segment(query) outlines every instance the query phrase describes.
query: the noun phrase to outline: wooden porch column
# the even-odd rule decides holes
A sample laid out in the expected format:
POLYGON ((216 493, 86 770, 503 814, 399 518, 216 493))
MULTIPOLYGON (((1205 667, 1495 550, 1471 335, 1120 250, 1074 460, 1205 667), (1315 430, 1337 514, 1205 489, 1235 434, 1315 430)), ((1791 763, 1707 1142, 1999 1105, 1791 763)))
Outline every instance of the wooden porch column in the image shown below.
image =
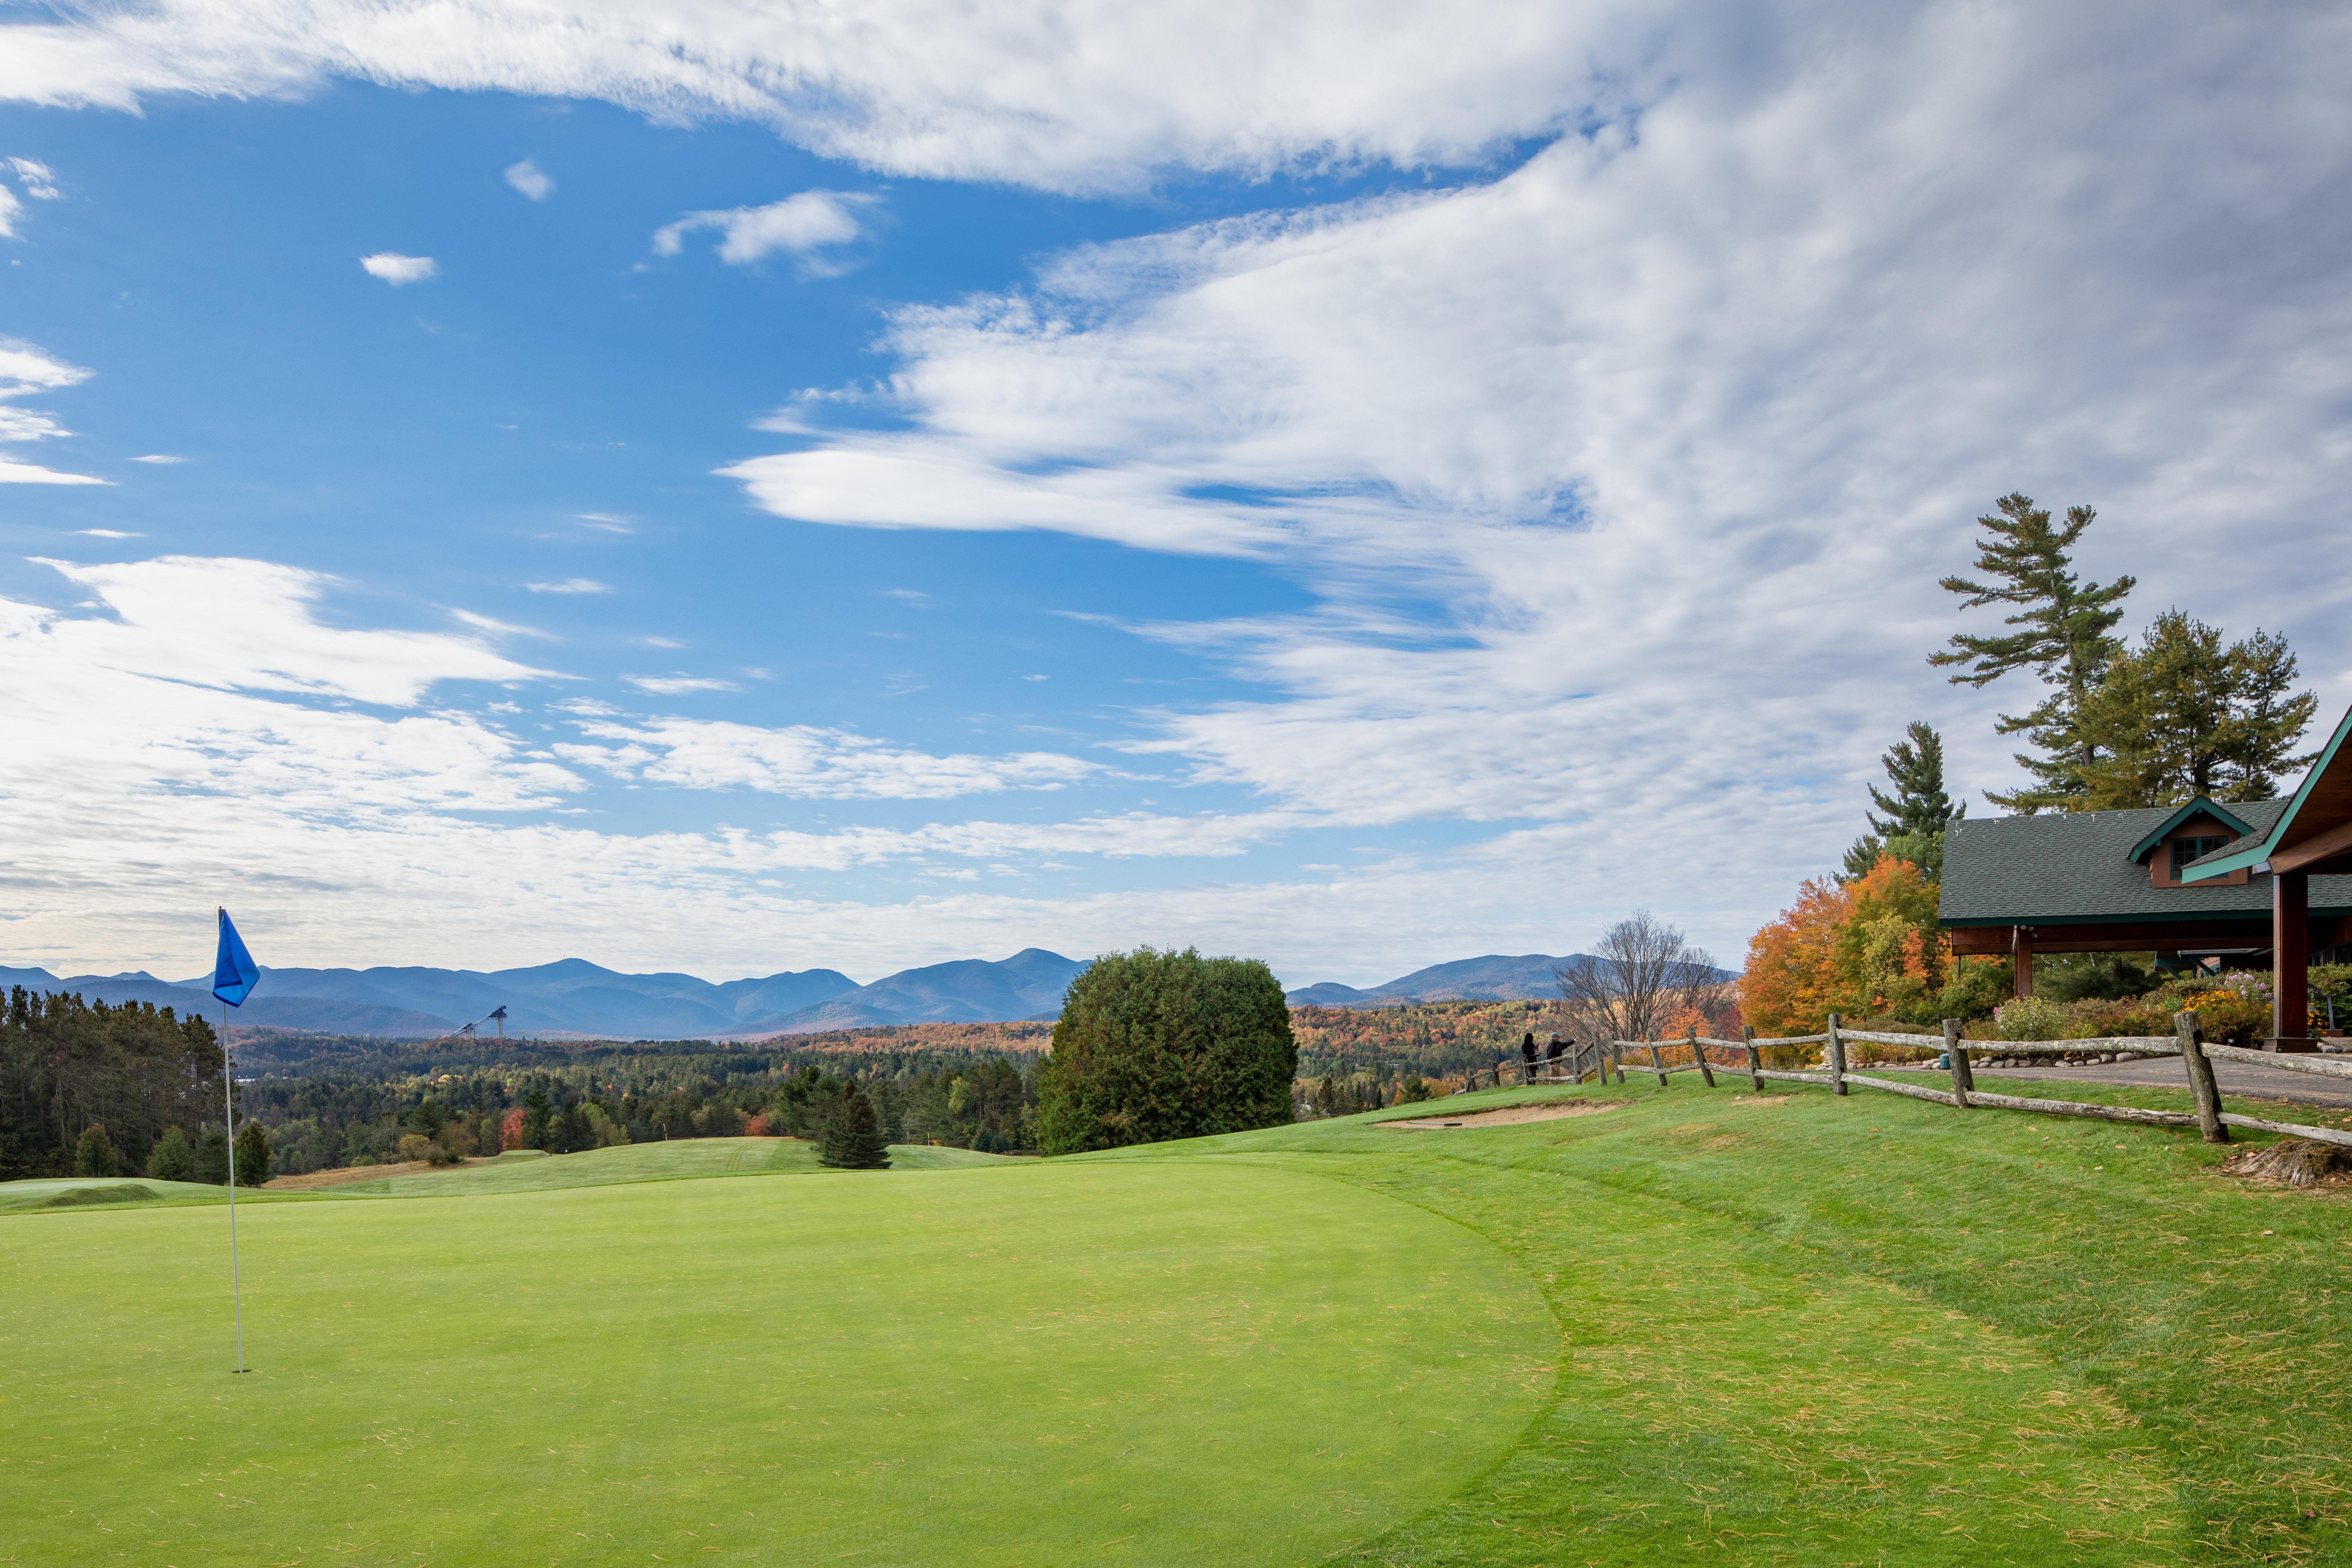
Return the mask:
POLYGON ((2032 994, 2033 978, 2033 943, 2032 928, 2021 925, 2012 927, 2013 995, 2021 998, 2032 994))
POLYGON ((2309 930, 2307 871, 2295 871, 2273 874, 2273 1035, 2283 1040, 2309 1036, 2307 1020, 2309 930))

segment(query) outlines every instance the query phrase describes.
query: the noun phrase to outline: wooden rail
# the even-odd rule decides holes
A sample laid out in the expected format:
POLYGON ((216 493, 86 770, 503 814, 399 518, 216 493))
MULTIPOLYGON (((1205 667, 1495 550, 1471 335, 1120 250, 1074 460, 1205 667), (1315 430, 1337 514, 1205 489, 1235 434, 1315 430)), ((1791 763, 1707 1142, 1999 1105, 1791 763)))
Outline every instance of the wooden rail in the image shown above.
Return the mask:
POLYGON ((1506 1060, 1495 1068, 1498 1083, 1506 1068, 1519 1069, 1526 1082, 1578 1083, 1596 1069, 1602 1082, 1624 1082, 1626 1052, 1647 1054, 1645 1068, 1664 1088, 1675 1073, 1697 1072, 1711 1089, 1717 1069, 1748 1079, 1755 1093, 1769 1080, 1825 1085, 1841 1097, 1853 1085, 1963 1110, 1984 1108, 2153 1126, 2200 1127, 2206 1142, 2227 1143, 2231 1125, 2352 1147, 2352 1131, 2283 1122, 2223 1111, 2209 1058, 2218 1058, 2328 1078, 2352 1080, 2352 1058, 2336 1061, 2205 1043, 2195 1013, 2178 1014, 2174 1037, 2128 1037, 2086 1040, 1964 1041, 1958 1020, 1947 1020, 1939 1037, 1848 1030, 1835 1014, 1822 1034, 1730 1041, 1687 1033, 1683 1038, 1648 1041, 1610 1040, 1574 1046, 1557 1058, 1506 1060), (2056 1058, 2082 1054, 2180 1057, 2196 1110, 2185 1112, 2014 1096, 1980 1089, 1974 1083, 1972 1057, 2056 1058), (1943 1052, 1953 1086, 1948 1091, 1848 1071, 1844 1047, 1849 1041, 1943 1052), (1762 1047, 1824 1045, 1825 1070, 1769 1069, 1761 1065, 1762 1047), (1662 1052, 1672 1046, 1689 1049, 1693 1060, 1668 1065, 1662 1052), (1709 1048, 1743 1053, 1742 1063, 1709 1062, 1709 1048))

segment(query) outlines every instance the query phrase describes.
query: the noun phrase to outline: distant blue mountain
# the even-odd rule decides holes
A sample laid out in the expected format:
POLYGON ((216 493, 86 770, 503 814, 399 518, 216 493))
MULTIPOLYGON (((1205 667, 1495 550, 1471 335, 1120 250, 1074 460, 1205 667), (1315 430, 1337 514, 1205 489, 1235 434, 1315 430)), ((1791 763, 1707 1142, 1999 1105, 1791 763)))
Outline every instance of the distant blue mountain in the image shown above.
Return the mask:
POLYGON ((1088 964, 1032 947, 1000 962, 959 961, 905 971, 796 1012, 784 1020, 781 1033, 803 1033, 923 1022, 992 1022, 1057 1018, 1069 984, 1088 964))
MULTIPOLYGON (((1586 953, 1560 956, 1534 954, 1515 956, 1489 955, 1432 965, 1374 987, 1360 989, 1328 981, 1286 993, 1290 1005, 1343 1007, 1381 1007, 1417 1002, 1557 998, 1559 994, 1553 971, 1567 964, 1604 962, 1586 953)), ((1731 971, 1716 970, 1717 979, 1735 978, 1731 971)))
MULTIPOLYGON (((265 968, 254 994, 232 1019, 238 1025, 394 1037, 438 1037, 505 1005, 508 1034, 622 1038, 744 1037, 921 1022, 990 1022, 1056 1017, 1064 993, 1087 964, 1034 947, 1002 962, 958 961, 904 971, 863 987, 833 969, 791 972, 716 984, 685 973, 624 974, 579 959, 490 973, 413 966, 360 969, 265 968)), ((0 985, 79 993, 89 1001, 135 1001, 216 1015, 207 975, 173 983, 146 973, 58 977, 45 969, 0 969, 0 985)))
MULTIPOLYGON (((572 1035, 617 1038, 688 1038, 744 1034, 780 1028, 785 1016, 828 997, 856 989, 856 983, 832 969, 788 973, 716 984, 685 973, 623 974, 576 958, 548 964, 490 973, 415 966, 355 969, 265 968, 255 994, 233 1016, 236 1024, 396 1037, 429 1037, 447 1034, 504 1005, 509 1034, 572 1035)), ((107 976, 56 976, 42 969, 0 969, 0 984, 79 993, 88 1000, 131 1001, 213 1011, 208 975, 173 984, 142 972, 107 976)))

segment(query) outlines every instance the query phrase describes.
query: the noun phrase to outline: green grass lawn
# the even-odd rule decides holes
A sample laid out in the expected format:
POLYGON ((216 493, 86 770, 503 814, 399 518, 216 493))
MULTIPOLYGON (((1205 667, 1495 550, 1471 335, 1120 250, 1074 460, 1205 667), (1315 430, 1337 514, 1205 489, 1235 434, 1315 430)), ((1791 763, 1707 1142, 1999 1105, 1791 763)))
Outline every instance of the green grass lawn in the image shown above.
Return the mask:
MULTIPOLYGON (((721 1138, 668 1141, 602 1149, 566 1155, 526 1157, 514 1152, 483 1163, 293 1191, 240 1189, 238 1204, 383 1196, 415 1197, 529 1191, 706 1176, 820 1172, 816 1144, 801 1140, 721 1138)), ((0 1184, 0 1214, 14 1209, 115 1206, 163 1203, 227 1204, 225 1186, 128 1178, 59 1178, 0 1184)), ((956 1148, 895 1145, 889 1150, 895 1170, 938 1170, 1019 1162, 1016 1158, 956 1148)))
MULTIPOLYGON (((2343 1195, 2247 1189, 2191 1133, 1944 1108, 1865 1091, 1751 1096, 1681 1078, 1573 1092, 1616 1107, 1576 1120, 1444 1132, 1382 1131, 1360 1118, 1062 1161, 765 1179, 735 1157, 746 1146, 792 1170, 791 1145, 647 1146, 404 1179, 460 1184, 407 1202, 282 1202, 241 1209, 253 1376, 228 1377, 222 1214, 200 1207, 38 1210, 0 1219, 0 1563, 739 1563, 1785 1564, 2336 1563, 2352 1561, 2352 1399, 2340 1371, 2352 1295, 2352 1212, 2343 1195)), ((2168 1103, 2167 1091, 2067 1086, 2068 1096, 2168 1103)), ((1507 1090, 1447 1102, 1447 1110, 1562 1092, 1507 1090)))
POLYGON ((1009 1161, 987 1168, 625 1184, 391 1202, 284 1202, 239 1211, 250 1376, 229 1376, 224 1212, 193 1207, 27 1214, 4 1222, 10 1268, 0 1313, 0 1562, 204 1564, 809 1562, 1065 1563, 1308 1561, 1399 1523, 1459 1489, 1513 1442, 1549 1395, 1553 1329, 1540 1293, 1490 1242, 1413 1205, 1307 1173, 1209 1163, 1170 1169, 1009 1161))

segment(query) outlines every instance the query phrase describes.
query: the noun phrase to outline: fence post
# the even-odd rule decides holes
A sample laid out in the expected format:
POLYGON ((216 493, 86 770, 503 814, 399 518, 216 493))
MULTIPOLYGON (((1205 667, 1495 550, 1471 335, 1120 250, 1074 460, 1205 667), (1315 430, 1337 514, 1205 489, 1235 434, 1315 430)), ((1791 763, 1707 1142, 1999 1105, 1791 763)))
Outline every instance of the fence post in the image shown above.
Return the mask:
POLYGON ((1760 1054, 1754 1043, 1755 1031, 1752 1026, 1743 1026, 1742 1033, 1743 1044, 1748 1072, 1751 1079, 1751 1093, 1759 1094, 1763 1093, 1763 1084, 1760 1075, 1760 1054))
POLYGON ((2203 1053, 2200 1023, 2198 1014, 2186 1011, 2176 1015, 2175 1022, 2203 1141, 2211 1143, 2230 1143, 2228 1128, 2221 1120, 2220 1095, 2210 1062, 2203 1053))
POLYGON ((1689 1026, 1686 1032, 1689 1044, 1706 1088, 1716 1088, 1716 1082, 1702 1047, 1698 1042, 1695 1026, 1689 1026))
POLYGON ((1844 1047, 1840 1032, 1842 1015, 1832 1013, 1827 1017, 1827 1055, 1833 1095, 1842 1097, 1850 1094, 1845 1081, 1846 1063, 1844 1047))
MULTIPOLYGON (((1623 1052, 1615 1042, 1612 1042, 1608 1053, 1608 1058, 1614 1065, 1616 1084, 1622 1086, 1626 1080, 1622 1063, 1623 1052)), ((1607 1082, 1607 1074, 1604 1068, 1603 1082, 1607 1082)))
POLYGON ((1961 1110, 1969 1108, 1969 1093, 1974 1089, 1972 1071, 1968 1051, 1961 1042, 1961 1024, 1959 1020, 1947 1018, 1941 1022, 1955 1099, 1961 1110))
POLYGON ((1660 1087, 1667 1087, 1669 1080, 1659 1045, 1654 1042, 1648 1042, 1647 1047, 1660 1087))

